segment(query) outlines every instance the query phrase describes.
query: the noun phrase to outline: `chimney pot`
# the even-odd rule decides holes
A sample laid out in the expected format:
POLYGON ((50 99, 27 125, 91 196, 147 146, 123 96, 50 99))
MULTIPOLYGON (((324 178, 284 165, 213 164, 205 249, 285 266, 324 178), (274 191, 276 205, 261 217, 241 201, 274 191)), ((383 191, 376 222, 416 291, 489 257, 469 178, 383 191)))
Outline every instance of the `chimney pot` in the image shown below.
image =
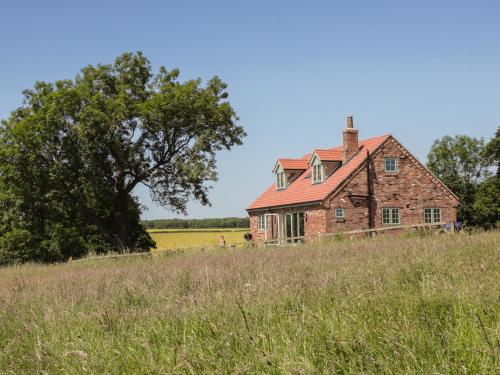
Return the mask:
POLYGON ((347 128, 353 128, 353 118, 352 116, 349 116, 346 118, 347 128))

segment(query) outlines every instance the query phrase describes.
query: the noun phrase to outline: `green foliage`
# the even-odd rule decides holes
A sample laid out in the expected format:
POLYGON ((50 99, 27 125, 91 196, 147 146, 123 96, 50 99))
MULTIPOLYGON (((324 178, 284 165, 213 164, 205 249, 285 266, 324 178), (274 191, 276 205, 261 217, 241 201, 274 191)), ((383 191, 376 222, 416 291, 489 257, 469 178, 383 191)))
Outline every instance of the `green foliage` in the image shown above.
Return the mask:
POLYGON ((86 252, 86 245, 78 228, 72 227, 66 227, 58 223, 52 227, 48 237, 41 242, 41 248, 45 250, 45 254, 38 259, 34 259, 32 260, 47 261, 57 261, 61 259, 65 259, 68 257, 79 257, 86 252))
POLYGON ((46 237, 41 237, 26 229, 15 228, 4 233, 0 240, 0 265, 18 262, 35 261, 43 261, 47 262, 79 257, 87 252, 87 245, 81 234, 80 230, 74 227, 65 227, 60 224, 55 224, 50 230, 46 237))
POLYGON ((27 261, 39 258, 39 253, 41 248, 32 234, 27 230, 15 228, 3 234, 0 238, 0 265, 10 263, 27 261))
POLYGON ((445 183, 461 199, 458 211, 458 218, 467 224, 489 227, 495 224, 498 219, 497 213, 500 196, 497 190, 500 176, 497 168, 496 176, 492 176, 492 169, 498 167, 500 140, 499 142, 500 130, 497 130, 495 137, 487 144, 484 139, 478 139, 463 135, 453 137, 447 136, 435 141, 428 155, 428 161, 427 165, 431 171, 445 183))
POLYGON ((488 162, 485 156, 485 141, 464 135, 453 137, 447 136, 435 141, 428 155, 428 161, 427 165, 431 171, 445 183, 460 199, 460 205, 458 211, 458 218, 469 224, 474 224, 473 205, 476 192, 480 184, 488 174, 488 162))
POLYGON ((492 176, 483 181, 477 190, 473 207, 476 223, 485 228, 500 227, 500 127, 498 127, 496 131, 495 135, 485 147, 485 156, 492 168, 496 168, 496 173, 492 176))
POLYGON ((498 126, 495 135, 486 146, 486 155, 492 165, 497 168, 496 172, 496 176, 500 179, 500 126, 498 126))
POLYGON ((493 177, 491 177, 481 184, 476 193, 473 208, 475 217, 475 221, 485 228, 498 227, 500 226, 500 179, 497 175, 493 177))
POLYGON ((141 209, 133 190, 139 184, 147 185, 156 203, 174 211, 185 212, 188 199, 195 199, 208 205, 208 182, 216 180, 216 152, 240 144, 245 134, 241 126, 236 125, 238 118, 227 100, 226 84, 215 76, 203 86, 200 80, 178 82, 179 70, 168 71, 163 67, 154 75, 149 62, 141 53, 125 53, 109 65, 86 66, 73 80, 57 81, 53 83, 37 82, 32 90, 25 90, 24 105, 11 113, 10 119, 2 121, 0 131, 0 264, 16 260, 56 261, 81 256, 89 251, 146 251, 155 245, 139 221, 141 209), (19 243, 29 243, 30 247, 22 250, 19 243))
POLYGON ((217 218, 195 219, 166 219, 148 220, 141 222, 147 229, 180 229, 225 228, 250 228, 250 219, 247 217, 243 218, 231 217, 226 218, 217 218))

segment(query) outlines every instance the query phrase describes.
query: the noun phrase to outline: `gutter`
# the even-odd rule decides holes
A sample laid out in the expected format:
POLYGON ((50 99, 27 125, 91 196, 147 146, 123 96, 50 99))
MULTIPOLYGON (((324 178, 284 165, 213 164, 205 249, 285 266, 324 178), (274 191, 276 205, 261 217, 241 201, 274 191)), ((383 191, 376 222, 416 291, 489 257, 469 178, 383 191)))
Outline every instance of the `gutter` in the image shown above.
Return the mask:
POLYGON ((292 204, 276 206, 268 207, 256 208, 250 209, 248 208, 246 209, 247 213, 258 212, 258 211, 271 212, 275 210, 298 207, 305 206, 320 205, 322 204, 324 200, 318 200, 314 201, 308 202, 303 202, 292 204))

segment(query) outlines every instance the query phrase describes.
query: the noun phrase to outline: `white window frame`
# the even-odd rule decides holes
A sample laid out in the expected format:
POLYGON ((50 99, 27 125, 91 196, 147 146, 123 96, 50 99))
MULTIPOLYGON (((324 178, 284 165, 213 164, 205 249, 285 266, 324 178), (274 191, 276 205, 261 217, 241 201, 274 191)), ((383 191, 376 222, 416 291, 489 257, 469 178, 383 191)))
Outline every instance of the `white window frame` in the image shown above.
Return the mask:
POLYGON ((345 209, 343 208, 337 207, 339 208, 335 208, 335 218, 340 219, 344 219, 345 217, 345 209))
MULTIPOLYGON (((397 158, 395 157, 388 157, 384 158, 384 171, 388 173, 397 173, 398 169, 397 158), (394 169, 390 169, 386 168, 388 167, 387 163, 390 161, 394 161, 394 169)), ((391 166, 392 168, 392 165, 391 166)))
POLYGON ((286 188, 287 186, 287 180, 286 175, 284 171, 278 171, 276 174, 276 186, 278 190, 281 190, 286 188))
POLYGON ((386 208, 382 208, 382 225, 400 225, 401 223, 401 219, 400 210, 399 208, 389 207, 384 207, 386 208))
POLYGON ((424 224, 440 223, 442 218, 441 213, 441 208, 439 207, 428 207, 424 208, 424 224), (436 220, 436 213, 438 213, 438 220, 436 220))
POLYGON ((313 184, 320 183, 324 181, 324 165, 316 159, 316 160, 312 166, 312 180, 313 184))
POLYGON ((260 215, 258 216, 257 217, 257 225, 258 231, 266 231, 267 229, 267 223, 266 216, 264 215, 260 215))

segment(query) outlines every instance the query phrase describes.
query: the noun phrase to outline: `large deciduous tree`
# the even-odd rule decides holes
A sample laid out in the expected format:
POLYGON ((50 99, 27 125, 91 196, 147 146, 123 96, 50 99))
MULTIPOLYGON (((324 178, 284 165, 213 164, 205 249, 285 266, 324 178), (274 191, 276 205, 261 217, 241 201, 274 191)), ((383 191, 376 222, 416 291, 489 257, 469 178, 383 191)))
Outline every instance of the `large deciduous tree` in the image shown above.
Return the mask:
POLYGON ((482 197, 483 214, 479 214, 477 198, 479 194, 497 191, 499 182, 491 180, 494 158, 491 145, 493 141, 487 145, 484 139, 479 139, 463 135, 453 137, 447 136, 435 141, 428 155, 427 167, 453 191, 460 197, 460 205, 458 211, 458 218, 469 224, 489 226, 484 220, 492 217, 491 211, 486 206, 490 198, 482 197))
POLYGON ((485 155, 490 164, 492 169, 496 168, 496 172, 492 176, 488 178, 481 184, 476 193, 473 207, 476 220, 480 225, 487 228, 495 227, 500 227, 500 127, 499 125, 494 136, 485 147, 485 155))
POLYGON ((0 126, 0 262, 35 260, 52 261, 81 256, 90 250, 101 252, 111 249, 121 251, 142 251, 153 247, 154 243, 139 222, 141 208, 132 190, 140 183, 149 187, 153 199, 163 207, 185 213, 187 202, 192 198, 209 205, 208 193, 209 182, 216 180, 216 152, 242 143, 245 133, 234 110, 227 100, 226 84, 216 77, 203 84, 200 79, 179 82, 179 70, 168 71, 163 67, 154 75, 149 62, 141 53, 125 53, 109 65, 86 66, 74 79, 51 83, 37 82, 32 90, 26 90, 24 103, 0 126))
POLYGON ((500 126, 498 126, 494 136, 489 142, 486 146, 485 151, 486 156, 491 165, 496 169, 496 176, 500 179, 500 126))

